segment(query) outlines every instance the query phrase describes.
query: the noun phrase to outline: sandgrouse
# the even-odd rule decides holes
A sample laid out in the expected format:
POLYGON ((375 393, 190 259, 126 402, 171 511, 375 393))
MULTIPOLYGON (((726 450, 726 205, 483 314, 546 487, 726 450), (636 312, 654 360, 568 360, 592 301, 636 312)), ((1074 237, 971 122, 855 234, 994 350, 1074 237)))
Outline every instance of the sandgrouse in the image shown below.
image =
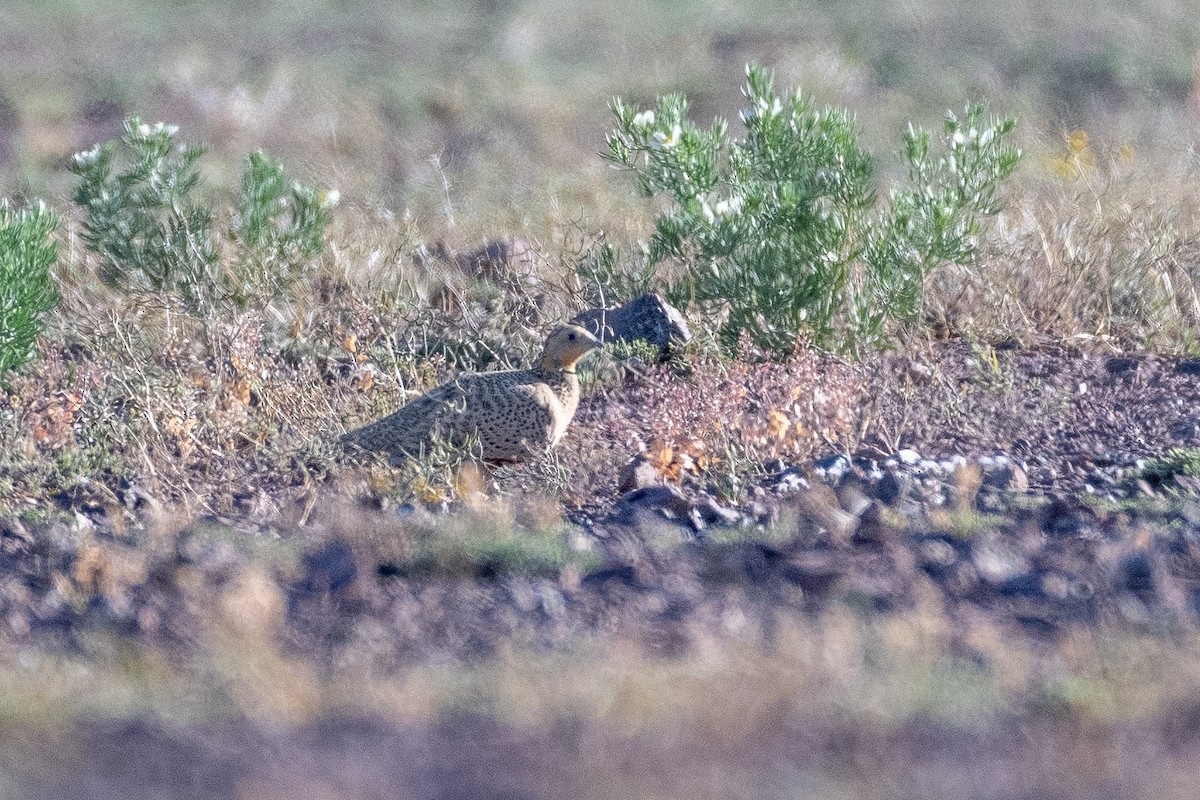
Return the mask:
POLYGON ((429 450, 436 438, 460 443, 468 436, 477 435, 485 462, 521 462, 554 446, 563 436, 579 405, 580 389, 574 366, 585 354, 602 343, 584 328, 568 324, 559 327, 551 333, 535 366, 529 369, 463 374, 425 394, 381 420, 345 434, 340 441, 347 446, 387 453, 394 463, 429 450))

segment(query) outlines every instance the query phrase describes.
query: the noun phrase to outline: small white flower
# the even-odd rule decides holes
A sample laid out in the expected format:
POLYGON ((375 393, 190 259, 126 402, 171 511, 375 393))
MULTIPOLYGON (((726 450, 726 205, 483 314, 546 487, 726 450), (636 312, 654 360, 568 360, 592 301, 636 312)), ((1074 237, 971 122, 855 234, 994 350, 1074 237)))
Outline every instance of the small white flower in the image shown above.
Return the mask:
POLYGON ((708 204, 707 200, 698 195, 696 199, 700 200, 702 213, 708 223, 713 224, 716 218, 713 210, 708 204))
POLYGON ((722 219, 739 212, 743 201, 740 196, 735 196, 728 199, 718 201, 715 206, 714 211, 717 218, 722 219))
POLYGON ((138 129, 138 133, 144 137, 148 137, 165 132, 169 136, 173 136, 179 131, 178 126, 174 125, 169 125, 162 122, 157 122, 152 126, 146 123, 139 124, 138 129))
POLYGON ((100 153, 100 146, 97 144, 88 150, 79 152, 73 155, 73 161, 78 165, 82 166, 88 164, 94 163, 99 159, 100 153))
POLYGON ((330 208, 336 206, 340 199, 340 192, 336 189, 331 189, 321 194, 320 204, 322 208, 330 208))
POLYGON ((673 148, 678 144, 681 134, 681 130, 680 125, 675 124, 669 133, 660 130, 655 132, 650 142, 651 146, 655 149, 661 149, 668 150, 673 148))
POLYGON ((635 127, 648 127, 653 126, 656 118, 655 112, 652 110, 646 110, 635 115, 632 121, 632 125, 635 127))
POLYGON ((772 101, 768 102, 767 98, 760 98, 757 102, 757 112, 756 116, 778 116, 782 111, 782 104, 779 98, 775 96, 772 101))

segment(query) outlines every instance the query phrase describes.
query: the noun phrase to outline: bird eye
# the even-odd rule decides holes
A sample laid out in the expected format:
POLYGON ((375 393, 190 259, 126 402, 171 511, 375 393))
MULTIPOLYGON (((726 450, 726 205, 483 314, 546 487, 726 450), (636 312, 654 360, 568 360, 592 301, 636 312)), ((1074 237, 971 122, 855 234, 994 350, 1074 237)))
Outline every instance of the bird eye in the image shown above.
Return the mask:
POLYGON ((576 335, 574 333, 570 333, 568 339, 569 337, 569 340, 573 341, 576 339, 576 335))

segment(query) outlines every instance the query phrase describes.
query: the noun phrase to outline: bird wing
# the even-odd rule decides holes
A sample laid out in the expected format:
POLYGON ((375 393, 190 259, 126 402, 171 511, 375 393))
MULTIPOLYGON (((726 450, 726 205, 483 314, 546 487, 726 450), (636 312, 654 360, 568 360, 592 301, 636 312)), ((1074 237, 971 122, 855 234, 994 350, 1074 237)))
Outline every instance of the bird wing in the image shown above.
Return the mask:
POLYGON ((467 375, 435 388, 384 418, 347 434, 343 438, 343 442, 354 444, 368 450, 395 452, 403 451, 414 452, 428 446, 434 434, 439 428, 450 429, 454 427, 454 420, 462 417, 465 406, 467 375))
POLYGON ((520 397, 530 409, 535 428, 529 437, 531 444, 535 438, 545 438, 539 445, 554 445, 561 436, 569 420, 565 419, 565 411, 559 398, 550 386, 543 382, 517 384, 512 390, 514 395, 520 397))

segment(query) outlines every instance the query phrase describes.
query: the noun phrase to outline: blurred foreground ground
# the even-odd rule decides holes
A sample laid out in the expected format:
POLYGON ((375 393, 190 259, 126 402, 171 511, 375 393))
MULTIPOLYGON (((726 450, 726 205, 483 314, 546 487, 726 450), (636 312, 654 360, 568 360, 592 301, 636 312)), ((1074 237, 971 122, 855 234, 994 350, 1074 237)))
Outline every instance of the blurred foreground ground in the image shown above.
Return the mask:
MULTIPOLYGON (((576 475, 595 468, 598 482, 573 510, 513 488, 486 502, 459 500, 448 514, 379 505, 326 489, 302 528, 303 496, 267 519, 236 515, 185 521, 181 514, 147 506, 132 515, 84 502, 75 520, 5 527, 0 572, 5 654, 0 660, 0 785, 9 797, 363 798, 762 797, 1186 798, 1200 751, 1200 503, 1185 464, 1146 481, 1139 457, 1200 444, 1193 360, 1023 348, 990 352, 952 343, 888 356, 860 372, 874 423, 884 432, 901 419, 924 460, 888 466, 883 439, 868 434, 858 464, 879 463, 890 480, 856 467, 840 478, 785 464, 732 504, 684 473, 677 497, 644 505, 608 485, 620 468, 598 456, 643 422, 646 393, 675 391, 675 411, 703 419, 706 398, 690 396, 700 376, 631 377, 586 400, 561 463, 576 475), (1020 473, 977 458, 1006 453, 1020 473), (701 525, 692 508, 724 513, 701 525)), ((765 372, 770 383, 808 373, 795 366, 765 372)))

